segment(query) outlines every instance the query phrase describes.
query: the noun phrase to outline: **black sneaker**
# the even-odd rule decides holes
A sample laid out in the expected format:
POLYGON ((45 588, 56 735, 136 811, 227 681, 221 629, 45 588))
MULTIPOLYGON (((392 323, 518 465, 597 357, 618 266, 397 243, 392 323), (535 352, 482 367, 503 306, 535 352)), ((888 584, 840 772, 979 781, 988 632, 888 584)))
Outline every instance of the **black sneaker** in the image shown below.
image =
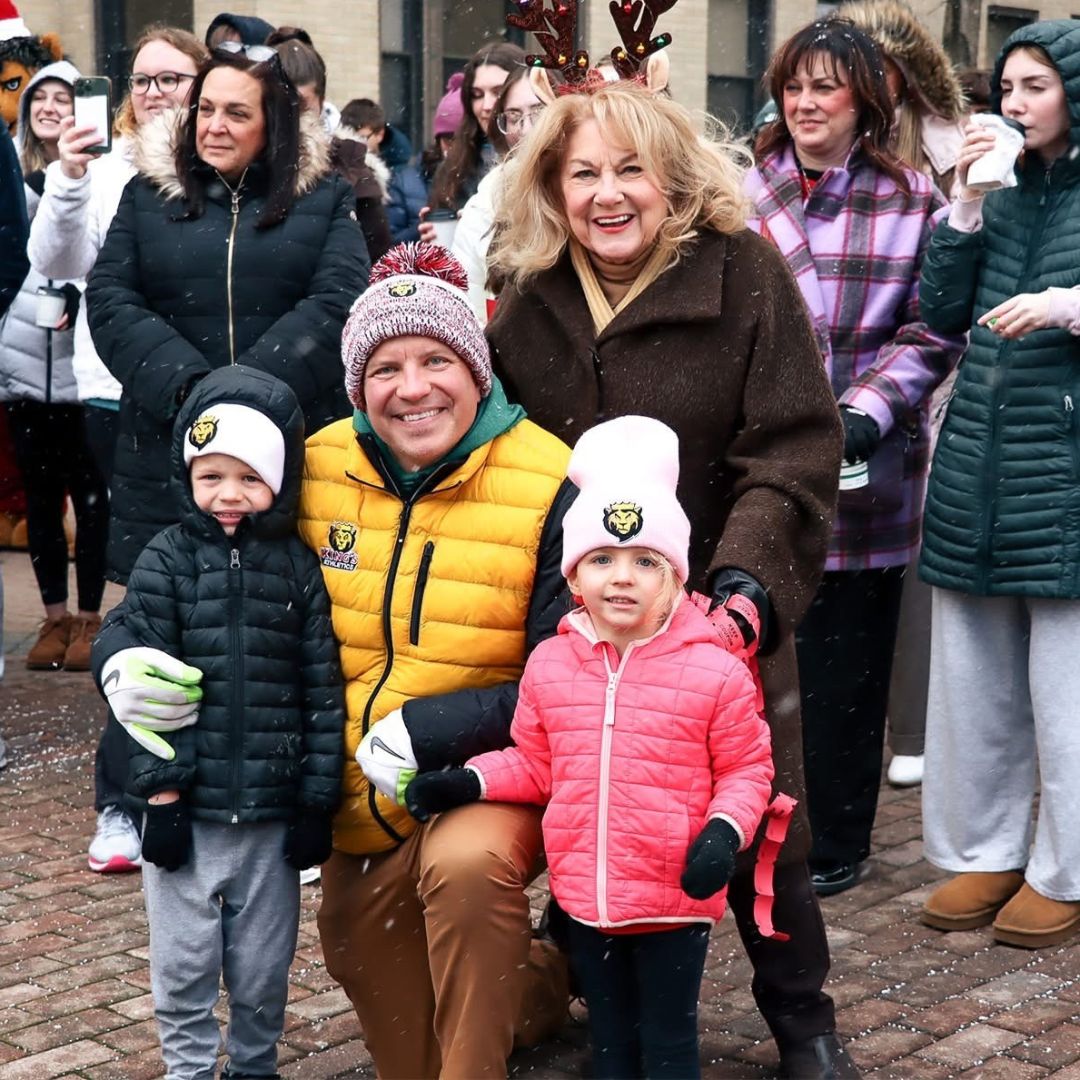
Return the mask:
POLYGON ((863 862, 830 864, 811 869, 810 877, 812 886, 816 894, 820 896, 829 896, 843 892, 857 884, 862 877, 863 862))

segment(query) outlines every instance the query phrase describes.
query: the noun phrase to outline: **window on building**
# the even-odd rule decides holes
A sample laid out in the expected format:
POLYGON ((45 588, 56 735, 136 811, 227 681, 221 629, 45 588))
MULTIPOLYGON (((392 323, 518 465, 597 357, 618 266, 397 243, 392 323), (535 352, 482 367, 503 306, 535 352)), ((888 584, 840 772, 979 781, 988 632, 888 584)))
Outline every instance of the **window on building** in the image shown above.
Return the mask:
POLYGON ((769 0, 709 0, 707 60, 708 79, 707 104, 709 112, 724 122, 745 131, 749 130, 754 112, 764 102, 760 84, 769 53, 769 0))
POLYGON ((1035 10, 1006 7, 998 5, 990 5, 987 9, 986 54, 991 63, 996 59, 1006 39, 1015 31, 1038 20, 1040 14, 1035 10))
MULTIPOLYGON (((158 23, 189 29, 193 26, 193 0, 98 0, 96 14, 98 70, 112 78, 116 102, 126 93, 126 79, 130 71, 133 45, 148 25, 158 23)), ((205 34, 205 27, 196 27, 193 31, 200 39, 205 34)))

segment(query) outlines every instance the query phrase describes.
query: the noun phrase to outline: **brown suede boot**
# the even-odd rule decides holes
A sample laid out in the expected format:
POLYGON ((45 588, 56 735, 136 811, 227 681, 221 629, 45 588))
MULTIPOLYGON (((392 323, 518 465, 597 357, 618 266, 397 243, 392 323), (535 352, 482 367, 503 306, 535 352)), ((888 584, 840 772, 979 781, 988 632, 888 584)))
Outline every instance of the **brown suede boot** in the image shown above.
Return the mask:
POLYGON ((961 873, 936 889, 927 900, 921 913, 922 922, 937 929, 948 931, 968 930, 990 924, 997 913, 1023 885, 1023 874, 1018 871, 976 872, 961 873))
POLYGON ((64 671, 89 671, 90 667, 92 643, 101 625, 100 614, 86 617, 74 616, 69 642, 63 661, 64 671))
POLYGON ((993 923, 994 939, 1001 943, 1027 948, 1040 948, 1060 944, 1080 930, 1080 901, 1057 901, 1044 897, 1025 882, 1019 891, 999 912, 993 923))
POLYGON ((26 662, 27 668, 33 670, 59 670, 63 664, 71 635, 73 619, 70 613, 65 613, 62 617, 54 619, 46 619, 41 626, 37 640, 30 650, 26 662))

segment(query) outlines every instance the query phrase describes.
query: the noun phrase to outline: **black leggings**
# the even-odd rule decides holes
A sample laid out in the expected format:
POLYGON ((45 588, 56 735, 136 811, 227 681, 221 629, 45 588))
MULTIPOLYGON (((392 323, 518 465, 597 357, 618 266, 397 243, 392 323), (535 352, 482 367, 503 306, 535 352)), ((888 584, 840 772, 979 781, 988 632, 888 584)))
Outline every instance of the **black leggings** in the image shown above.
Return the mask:
POLYGON ((28 547, 44 605, 68 602, 68 551, 63 524, 65 492, 71 497, 76 519, 76 574, 79 610, 95 612, 101 608, 105 578, 105 552, 109 514, 108 491, 87 444, 81 406, 47 404, 34 401, 16 401, 7 405, 10 429, 27 496, 28 547))
POLYGON ((638 1077, 694 1080, 700 1076, 697 1009, 709 938, 709 926, 700 922, 664 931, 610 935, 569 918, 567 928, 571 962, 586 1001, 593 1056, 592 1076, 598 1080, 626 1080, 638 1077))

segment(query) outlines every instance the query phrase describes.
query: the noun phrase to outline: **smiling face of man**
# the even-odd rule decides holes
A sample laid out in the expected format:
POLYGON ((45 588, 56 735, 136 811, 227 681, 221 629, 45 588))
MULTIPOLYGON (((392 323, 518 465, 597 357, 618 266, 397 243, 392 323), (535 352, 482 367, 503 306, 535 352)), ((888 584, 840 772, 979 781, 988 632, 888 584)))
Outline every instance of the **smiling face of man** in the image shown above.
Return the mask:
POLYGON ((468 431, 476 417, 481 397, 479 388, 468 365, 444 343, 429 337, 411 335, 385 340, 371 353, 364 370, 364 405, 371 427, 405 470, 417 471, 437 462, 449 452, 468 431))

